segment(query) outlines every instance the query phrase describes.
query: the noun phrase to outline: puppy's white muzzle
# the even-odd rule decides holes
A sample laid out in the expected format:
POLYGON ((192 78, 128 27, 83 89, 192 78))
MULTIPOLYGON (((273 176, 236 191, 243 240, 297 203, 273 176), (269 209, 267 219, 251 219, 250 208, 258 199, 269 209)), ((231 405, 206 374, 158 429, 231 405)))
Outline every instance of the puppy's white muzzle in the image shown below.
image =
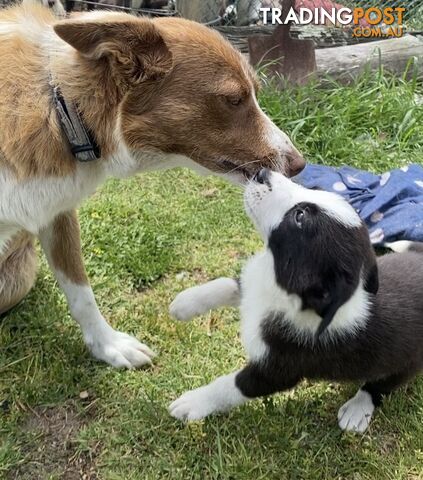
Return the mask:
POLYGON ((361 219, 353 208, 346 200, 336 193, 307 189, 287 178, 281 174, 264 168, 250 181, 246 187, 244 195, 245 210, 266 242, 270 234, 282 221, 286 213, 296 205, 302 202, 312 203, 316 205, 327 214, 338 221, 349 227, 357 227, 361 225, 361 219))
POLYGON ((244 195, 244 201, 246 212, 251 219, 262 236, 265 241, 273 229, 279 225, 287 211, 301 201, 307 191, 304 187, 296 184, 280 173, 274 172, 267 169, 263 169, 250 181, 246 187, 244 195))

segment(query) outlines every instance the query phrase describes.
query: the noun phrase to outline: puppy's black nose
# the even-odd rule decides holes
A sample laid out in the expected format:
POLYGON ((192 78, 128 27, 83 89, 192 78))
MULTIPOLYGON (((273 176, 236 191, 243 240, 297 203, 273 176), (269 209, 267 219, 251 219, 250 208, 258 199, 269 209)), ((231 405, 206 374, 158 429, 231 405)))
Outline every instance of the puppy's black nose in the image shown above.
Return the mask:
POLYGON ((265 168, 263 168, 257 172, 253 178, 253 180, 261 184, 263 184, 268 183, 269 179, 269 169, 265 168))

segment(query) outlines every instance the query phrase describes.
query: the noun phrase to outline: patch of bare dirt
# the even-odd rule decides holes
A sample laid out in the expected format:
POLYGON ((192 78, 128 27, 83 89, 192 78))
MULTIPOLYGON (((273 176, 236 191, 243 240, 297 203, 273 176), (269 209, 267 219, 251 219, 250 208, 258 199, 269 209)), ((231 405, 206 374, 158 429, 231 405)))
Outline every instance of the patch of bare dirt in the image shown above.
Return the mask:
POLYGON ((22 431, 27 441, 24 445, 24 452, 26 456, 25 462, 21 464, 17 470, 9 473, 9 480, 44 480, 51 477, 63 480, 101 480, 97 473, 95 460, 99 450, 98 446, 88 453, 78 451, 75 441, 79 431, 87 422, 93 413, 80 413, 73 402, 59 407, 45 407, 33 409, 26 421, 22 426, 22 431))

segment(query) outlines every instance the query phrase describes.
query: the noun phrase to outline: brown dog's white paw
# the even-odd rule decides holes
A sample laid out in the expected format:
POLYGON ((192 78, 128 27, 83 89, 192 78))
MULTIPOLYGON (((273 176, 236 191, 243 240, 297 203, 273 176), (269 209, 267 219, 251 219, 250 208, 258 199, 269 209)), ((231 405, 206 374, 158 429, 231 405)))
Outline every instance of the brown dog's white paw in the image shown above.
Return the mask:
POLYGON ((86 342, 90 350, 94 357, 107 363, 116 368, 123 368, 132 369, 139 368, 145 365, 150 365, 155 354, 150 348, 136 339, 136 338, 124 333, 116 331, 111 328, 106 333, 102 332, 96 337, 86 342))

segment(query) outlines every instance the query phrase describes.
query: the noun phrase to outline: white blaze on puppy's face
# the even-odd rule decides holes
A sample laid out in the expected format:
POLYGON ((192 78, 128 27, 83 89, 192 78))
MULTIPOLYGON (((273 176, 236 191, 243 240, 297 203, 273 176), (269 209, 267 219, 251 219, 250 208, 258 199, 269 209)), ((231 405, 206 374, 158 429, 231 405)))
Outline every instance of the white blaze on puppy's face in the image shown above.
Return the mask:
POLYGON ((265 170, 264 177, 262 182, 252 181, 247 185, 244 196, 245 210, 266 242, 270 234, 281 222, 288 211, 296 205, 302 202, 314 203, 328 215, 348 227, 358 227, 362 224, 360 218, 353 208, 339 195, 329 192, 307 189, 293 182, 279 173, 265 170))

